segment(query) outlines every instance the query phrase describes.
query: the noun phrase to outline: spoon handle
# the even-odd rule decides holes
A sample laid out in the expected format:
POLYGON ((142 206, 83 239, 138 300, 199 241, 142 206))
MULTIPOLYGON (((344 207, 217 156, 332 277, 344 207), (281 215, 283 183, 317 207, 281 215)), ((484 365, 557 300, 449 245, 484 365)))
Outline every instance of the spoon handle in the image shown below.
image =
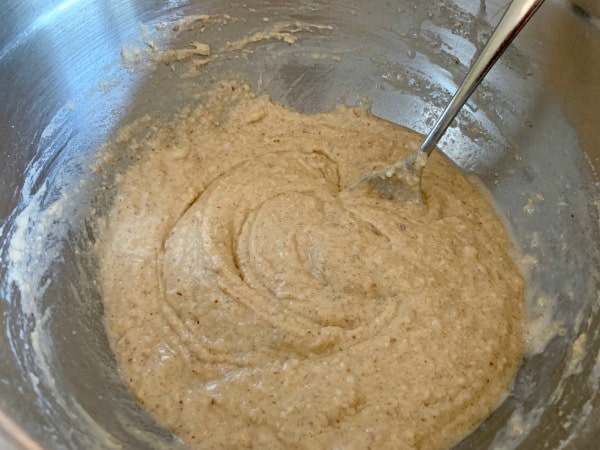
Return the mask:
POLYGON ((471 67, 465 79, 446 108, 418 149, 428 155, 432 152, 437 143, 458 113, 491 68, 543 2, 545 0, 513 0, 507 9, 490 38, 471 67))

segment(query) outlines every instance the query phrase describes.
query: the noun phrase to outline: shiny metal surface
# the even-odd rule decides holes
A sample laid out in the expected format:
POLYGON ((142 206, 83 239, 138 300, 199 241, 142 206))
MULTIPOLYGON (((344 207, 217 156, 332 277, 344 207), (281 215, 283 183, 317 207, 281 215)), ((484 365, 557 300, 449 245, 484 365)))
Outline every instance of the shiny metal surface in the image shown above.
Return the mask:
POLYGON ((544 0, 512 0, 490 38, 472 64, 464 80, 452 98, 448 106, 436 122, 433 128, 420 146, 419 150, 429 155, 433 150, 451 123, 486 75, 514 39, 541 5, 544 0))
MULTIPOLYGON (((201 92, 221 73, 239 72, 256 90, 303 112, 331 109, 340 101, 352 104, 370 101, 374 114, 425 133, 433 124, 426 119, 440 114, 477 50, 481 48, 507 5, 504 0, 374 1, 135 1, 119 0, 7 1, 0 14, 0 276, 0 448, 178 448, 182 444, 141 409, 122 384, 103 329, 101 296, 94 283, 95 261, 87 243, 94 238, 89 218, 106 208, 112 194, 98 189, 112 174, 94 172, 92 163, 100 145, 121 125, 149 113, 166 118, 193 99, 183 85, 201 92), (328 24, 332 28, 299 33, 296 45, 268 41, 255 43, 250 55, 239 52, 208 65, 196 78, 182 78, 180 65, 124 65, 121 54, 122 47, 148 48, 147 34, 153 35, 191 14, 230 15, 234 23, 186 31, 160 44, 185 47, 193 39, 208 41, 216 48, 277 22, 328 24)), ((464 449, 499 448, 595 448, 600 432, 599 360, 600 344, 598 178, 593 168, 600 168, 600 34, 597 1, 548 0, 486 78, 439 145, 462 168, 480 177, 505 215, 517 243, 530 258, 539 262, 531 273, 530 314, 536 316, 536 301, 556 302, 551 325, 558 327, 544 351, 525 358, 511 393, 489 419, 455 448, 464 449)))
POLYGON ((512 0, 489 39, 471 65, 464 79, 446 107, 420 145, 412 154, 390 166, 366 174, 351 186, 351 189, 364 182, 368 182, 372 188, 386 198, 403 200, 419 204, 423 203, 421 188, 421 175, 426 163, 426 159, 423 155, 429 156, 435 149, 439 141, 465 104, 490 70, 525 25, 541 5, 544 0, 512 0))

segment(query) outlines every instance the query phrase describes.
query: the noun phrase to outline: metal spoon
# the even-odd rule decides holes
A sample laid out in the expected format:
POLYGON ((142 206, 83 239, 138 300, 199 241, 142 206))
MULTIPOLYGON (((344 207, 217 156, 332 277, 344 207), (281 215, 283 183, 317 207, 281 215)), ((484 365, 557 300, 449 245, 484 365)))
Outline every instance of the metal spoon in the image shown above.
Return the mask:
POLYGON ((377 192, 387 198, 395 198, 416 203, 422 203, 421 180, 421 175, 429 156, 455 117, 491 68, 516 36, 545 0, 513 0, 500 21, 489 40, 471 67, 464 81, 458 89, 445 110, 417 150, 406 158, 399 161, 393 165, 367 174, 353 184, 351 189, 366 181, 377 192))

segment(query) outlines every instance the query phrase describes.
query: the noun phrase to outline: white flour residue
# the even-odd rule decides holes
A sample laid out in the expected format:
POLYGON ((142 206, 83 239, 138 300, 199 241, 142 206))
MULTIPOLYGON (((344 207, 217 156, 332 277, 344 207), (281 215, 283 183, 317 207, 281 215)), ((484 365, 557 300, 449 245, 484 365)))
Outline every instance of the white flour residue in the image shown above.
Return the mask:
POLYGON ((207 25, 228 25, 236 20, 227 15, 221 16, 197 15, 182 19, 176 22, 174 26, 168 27, 161 23, 155 26, 156 30, 141 25, 141 35, 138 42, 128 45, 124 45, 121 49, 121 58, 124 66, 129 70, 134 70, 147 67, 156 64, 164 64, 169 65, 175 62, 187 61, 191 64, 184 76, 193 76, 194 72, 207 64, 212 60, 220 60, 230 53, 236 51, 241 51, 247 54, 253 52, 249 45, 265 41, 281 41, 288 44, 295 44, 298 39, 297 33, 333 29, 332 25, 317 24, 298 22, 283 22, 275 23, 265 30, 253 33, 239 39, 228 41, 214 52, 215 44, 197 41, 192 41, 187 47, 179 48, 171 48, 170 44, 181 32, 197 29, 202 33, 207 25))
POLYGON ((545 349, 548 343, 557 335, 564 334, 565 330, 564 326, 555 320, 554 316, 557 306, 557 302, 556 298, 547 296, 542 294, 529 301, 527 312, 527 323, 525 339, 526 347, 526 353, 531 356, 542 353, 545 349))
POLYGON ((582 362, 586 354, 585 349, 587 342, 587 333, 581 333, 573 343, 571 346, 571 353, 567 370, 568 373, 573 374, 577 374, 581 373, 583 369, 582 362))
POLYGON ((490 446, 490 450, 511 450, 515 448, 515 443, 519 442, 538 424, 544 409, 539 408, 525 413, 520 409, 515 410, 509 419, 506 427, 505 427, 498 433, 490 446))
POLYGON ((207 15, 194 15, 179 19, 169 24, 163 21, 152 25, 140 25, 140 35, 136 42, 121 46, 121 59, 124 67, 131 71, 147 68, 160 63, 168 64, 197 56, 207 57, 210 53, 210 49, 207 44, 200 42, 192 42, 189 48, 178 49, 169 47, 170 43, 178 37, 182 32, 191 30, 199 27, 202 32, 204 27, 210 24, 226 25, 234 20, 228 15, 211 16, 207 15))
POLYGON ((67 234, 66 222, 70 212, 74 212, 74 202, 70 197, 76 195, 78 188, 73 189, 71 194, 65 194, 44 209, 43 200, 47 193, 47 186, 42 186, 38 192, 31 197, 27 205, 14 219, 12 235, 9 241, 5 264, 7 268, 7 280, 12 283, 20 295, 21 308, 26 315, 41 319, 42 315, 39 305, 47 287, 47 282, 44 282, 44 276, 51 263, 59 259, 63 241, 67 234))
POLYGON ((26 374, 35 393, 40 410, 49 415, 59 409, 67 412, 72 409, 56 385, 56 359, 51 327, 53 307, 47 303, 45 298, 52 279, 54 265, 61 262, 64 244, 77 219, 81 215, 82 201, 86 180, 78 174, 64 170, 59 173, 53 172, 47 167, 47 158, 41 158, 30 167, 24 186, 21 203, 24 207, 6 224, 5 237, 0 248, 0 259, 7 271, 0 289, 0 296, 10 301, 15 310, 20 309, 19 320, 23 325, 17 325, 18 333, 8 335, 8 341, 22 371, 26 374), (37 179, 45 172, 45 183, 33 191, 37 179))
POLYGON ((273 25, 271 29, 255 33, 242 39, 228 42, 226 44, 221 50, 223 52, 227 52, 235 50, 242 50, 249 44, 267 40, 280 40, 289 44, 294 44, 297 40, 297 36, 295 34, 302 31, 307 31, 329 29, 333 28, 331 25, 309 24, 299 22, 291 23, 284 23, 286 22, 273 25))

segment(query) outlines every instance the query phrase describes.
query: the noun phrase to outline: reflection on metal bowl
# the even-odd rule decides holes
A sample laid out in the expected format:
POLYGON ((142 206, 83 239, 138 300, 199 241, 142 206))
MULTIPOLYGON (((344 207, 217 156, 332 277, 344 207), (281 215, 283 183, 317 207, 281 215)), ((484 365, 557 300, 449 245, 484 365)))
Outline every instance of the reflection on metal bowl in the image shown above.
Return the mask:
MULTIPOLYGON (((96 264, 88 249, 94 235, 88 218, 102 211, 110 194, 98 189, 110 174, 96 172, 92 163, 100 145, 120 127, 148 113, 166 118, 191 101, 189 88, 204 90, 218 74, 237 72, 258 91, 303 112, 330 110, 338 103, 370 102, 374 114, 424 133, 444 105, 506 6, 502 0, 378 1, 190 1, 150 2, 73 0, 8 2, 0 13, 0 324, 0 445, 4 448, 174 448, 183 445, 140 408, 122 383, 103 328, 101 298, 94 280, 96 264), (183 48, 199 38, 217 48, 277 24, 287 24, 295 42, 259 40, 250 44, 252 53, 231 47, 227 56, 190 70, 185 61, 151 64, 156 49, 183 48), (183 26, 186 17, 205 14, 228 19, 205 27, 183 26)), ((439 145, 460 167, 478 176, 489 189, 530 266, 528 352, 509 395, 497 410, 455 448, 593 448, 600 433, 599 287, 600 249, 597 174, 600 158, 600 74, 600 32, 596 2, 548 0, 486 80, 439 145)))

